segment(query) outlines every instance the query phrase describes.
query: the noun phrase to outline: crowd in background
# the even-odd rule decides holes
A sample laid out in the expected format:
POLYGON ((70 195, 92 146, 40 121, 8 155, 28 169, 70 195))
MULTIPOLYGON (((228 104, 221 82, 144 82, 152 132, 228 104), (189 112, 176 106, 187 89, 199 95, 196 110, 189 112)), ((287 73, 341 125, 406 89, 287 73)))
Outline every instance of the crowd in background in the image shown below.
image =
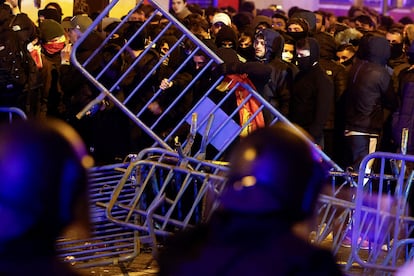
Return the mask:
MULTIPOLYGON (((170 12, 185 26, 224 61, 224 65, 211 73, 211 78, 198 81, 193 91, 170 116, 168 124, 174 124, 175 120, 188 111, 191 104, 199 99, 211 80, 222 74, 247 76, 253 87, 283 115, 306 130, 314 141, 341 166, 357 169, 360 161, 366 154, 375 150, 398 151, 401 141, 401 130, 405 127, 412 129, 410 117, 414 105, 411 86, 413 82, 412 66, 414 62, 414 21, 408 16, 397 21, 368 7, 350 7, 347 16, 340 16, 321 10, 311 11, 293 7, 286 11, 273 6, 258 11, 253 1, 242 1, 239 11, 229 7, 209 7, 204 9, 197 5, 188 3, 184 0, 173 0, 170 12)), ((107 109, 112 111, 77 120, 74 116, 99 93, 95 89, 70 62, 71 47, 84 33, 98 14, 89 14, 87 10, 75 11, 73 16, 64 18, 59 4, 52 2, 39 11, 38 22, 33 22, 25 15, 20 13, 15 0, 5 0, 0 9, 0 37, 10 37, 10 32, 17 34, 20 51, 26 51, 31 58, 26 67, 28 76, 23 85, 10 85, 9 80, 1 80, 0 105, 21 107, 30 117, 58 117, 68 122, 78 130, 98 162, 112 162, 145 144, 140 133, 121 112, 111 108, 111 103, 105 101, 90 112, 107 109), (110 135, 124 132, 128 135, 110 135), (108 149, 107 144, 117 145, 108 149), (105 136, 105 146, 101 140, 105 136), (101 123, 95 124, 98 117, 101 123)), ((168 20, 161 15, 151 16, 155 9, 150 5, 142 4, 129 15, 128 22, 111 37, 102 54, 88 63, 88 71, 95 72, 104 66, 128 40, 128 52, 106 70, 101 82, 111 84, 125 71, 164 27, 168 20), (138 35, 133 36, 146 20, 151 17, 151 25, 138 35)), ((145 121, 150 122, 164 111, 174 97, 189 84, 196 72, 208 62, 209 58, 203 51, 194 55, 192 66, 179 74, 172 82, 167 79, 185 58, 186 51, 178 49, 170 53, 161 66, 141 88, 141 98, 129 101, 128 106, 135 112, 139 112, 157 89, 168 90, 163 96, 150 104, 145 111, 145 121)), ((119 99, 124 99, 178 39, 178 32, 168 31, 134 68, 127 78, 113 92, 119 99)), ((121 18, 106 17, 78 49, 77 57, 81 62, 86 60, 120 22, 121 18)), ((262 124, 268 124, 273 116, 264 111, 262 124)), ((4 62, 0 66, 0 70, 6 71, 11 67, 4 62)), ((167 124, 159 133, 169 132, 167 124)), ((410 141, 408 151, 413 151, 410 141)))

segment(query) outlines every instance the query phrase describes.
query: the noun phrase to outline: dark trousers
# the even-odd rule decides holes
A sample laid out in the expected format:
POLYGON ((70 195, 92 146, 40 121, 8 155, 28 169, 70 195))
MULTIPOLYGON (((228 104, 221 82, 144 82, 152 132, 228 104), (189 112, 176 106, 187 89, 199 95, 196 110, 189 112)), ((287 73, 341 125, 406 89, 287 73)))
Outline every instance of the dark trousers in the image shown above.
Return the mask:
MULTIPOLYGON (((370 138, 373 138, 368 135, 354 135, 350 136, 346 136, 345 138, 350 155, 351 160, 350 160, 348 165, 354 169, 355 171, 359 171, 359 166, 363 158, 371 152, 369 152, 370 142, 370 138)), ((378 144, 378 140, 376 137, 377 141, 377 145, 378 144)))

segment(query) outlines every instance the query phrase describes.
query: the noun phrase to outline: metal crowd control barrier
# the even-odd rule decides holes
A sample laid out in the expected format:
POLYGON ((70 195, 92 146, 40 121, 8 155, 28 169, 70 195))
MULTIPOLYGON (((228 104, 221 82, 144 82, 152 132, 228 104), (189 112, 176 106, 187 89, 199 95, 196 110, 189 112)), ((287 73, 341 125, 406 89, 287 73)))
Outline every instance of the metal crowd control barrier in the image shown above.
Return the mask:
POLYGON ((107 216, 110 220, 124 227, 139 231, 142 242, 151 245, 153 249, 153 255, 157 255, 157 237, 162 237, 199 223, 206 222, 215 208, 217 198, 221 192, 226 181, 225 174, 228 167, 218 164, 180 155, 179 153, 160 148, 149 148, 142 151, 133 163, 131 162, 125 174, 118 184, 106 206, 107 216), (130 179, 134 179, 136 190, 130 190, 131 196, 129 201, 122 200, 120 195, 125 194, 127 184, 130 179), (124 216, 115 216, 120 212, 124 212, 124 216))
MULTIPOLYGON (((265 113, 267 118, 272 118, 267 124, 282 122, 296 128, 257 92, 248 85, 241 82, 232 85, 228 83, 228 91, 218 92, 216 88, 225 81, 225 76, 212 74, 213 69, 220 66, 222 60, 155 1, 147 1, 156 10, 98 73, 87 71, 88 64, 101 55, 106 45, 110 44, 110 38, 126 25, 129 16, 145 2, 139 1, 87 60, 80 63, 76 58, 76 50, 119 2, 114 0, 103 11, 74 46, 70 60, 99 91, 99 95, 79 112, 78 119, 88 115, 94 106, 107 99, 122 111, 151 142, 148 147, 136 150, 137 155, 125 165, 125 169, 110 186, 111 193, 92 204, 100 215, 105 214, 105 221, 123 230, 130 229, 130 234, 139 236, 138 241, 151 243, 156 254, 158 239, 176 231, 207 220, 215 205, 215 199, 220 193, 226 180, 224 175, 228 167, 218 162, 226 159, 226 153, 244 131, 253 125, 255 119, 265 113), (160 79, 153 78, 177 51, 186 53, 166 77, 170 81, 176 81, 193 66, 192 61, 196 53, 202 52, 207 58, 206 66, 194 73, 178 93, 171 96, 169 103, 160 114, 148 116, 148 110, 152 104, 170 92, 159 89, 160 79), (131 41, 154 23, 159 23, 158 14, 166 22, 157 34, 153 34, 147 47, 132 62, 116 80, 108 83, 105 79, 105 72, 126 53, 131 41), (164 35, 174 29, 178 36, 167 52, 157 60, 155 65, 143 75, 126 94, 126 98, 118 98, 116 92, 128 77, 162 40, 164 35), (249 115, 247 120, 240 120, 239 116, 252 102, 256 107, 249 115), (183 109, 183 102, 189 97, 193 101, 183 109), (235 104, 241 90, 248 92, 235 104), (139 110, 133 107, 139 101, 139 110), (145 94, 150 86, 151 95, 145 94), (209 85, 200 85, 206 81, 209 85)), ((368 230, 374 234, 370 242, 379 242, 378 237, 392 237, 394 242, 390 245, 380 269, 393 270, 397 262, 394 257, 399 257, 397 247, 408 247, 409 239, 404 240, 404 246, 396 232, 408 231, 410 218, 403 213, 393 213, 381 221, 380 216, 384 215, 384 211, 371 206, 364 206, 359 202, 361 195, 361 180, 366 179, 388 179, 385 173, 364 175, 344 171, 308 139, 320 158, 331 167, 332 189, 320 197, 318 209, 319 224, 311 236, 314 243, 323 244, 330 238, 328 245, 337 257, 342 246, 352 234, 351 248, 345 257, 344 270, 349 270, 354 263, 378 265, 380 251, 372 246, 368 248, 369 256, 366 260, 359 254, 362 250, 358 243, 359 237, 364 238, 362 231, 368 230), (387 231, 383 232, 384 225, 388 226, 387 231), (407 224, 402 227, 401 220, 407 224), (373 210, 368 217, 368 210, 373 210)), ((100 232, 96 232, 94 236, 98 242, 111 240, 100 232)), ((107 249, 97 246, 92 248, 96 248, 88 258, 107 249)), ((391 156, 397 160, 411 157, 391 156)), ((132 239, 135 248, 138 240, 132 239)), ((89 264, 98 263, 90 260, 89 264)))
POLYGON ((319 222, 317 227, 310 237, 314 243, 330 248, 342 265, 344 272, 356 272, 362 275, 392 275, 401 265, 414 258, 413 243, 414 218, 410 212, 412 208, 412 197, 411 186, 414 176, 413 169, 414 156, 410 155, 378 152, 367 155, 362 161, 358 173, 346 172, 331 172, 333 182, 342 181, 356 184, 342 187, 341 182, 336 184, 335 194, 324 194, 320 196, 318 214, 319 222), (372 172, 368 172, 367 167, 371 167, 373 162, 372 172))
MULTIPOLYGON (((90 72, 86 69, 91 61, 99 56, 114 34, 127 23, 128 17, 143 4, 143 0, 134 7, 89 58, 81 63, 76 58, 76 50, 119 2, 115 0, 110 3, 73 47, 71 61, 101 93, 78 114, 78 119, 88 115, 95 105, 106 99, 110 101, 126 115, 139 128, 152 140, 151 148, 142 150, 127 166, 125 172, 113 188, 110 197, 100 200, 97 206, 104 207, 108 221, 124 229, 130 229, 139 235, 141 242, 150 242, 156 255, 157 239, 174 232, 206 220, 214 209, 216 199, 224 186, 227 167, 217 161, 224 159, 231 145, 237 141, 243 131, 250 127, 256 118, 266 113, 271 120, 268 124, 283 122, 296 128, 257 92, 245 83, 236 83, 229 86, 228 91, 218 92, 216 88, 226 79, 224 75, 213 76, 212 71, 223 63, 221 59, 155 1, 148 1, 155 9, 153 14, 99 72, 90 72), (148 120, 146 112, 151 103, 169 91, 162 91, 152 77, 163 65, 174 51, 183 51, 187 54, 170 75, 164 77, 173 82, 191 66, 195 54, 201 52, 207 57, 207 64, 194 74, 189 82, 174 96, 166 109, 159 115, 148 120), (111 83, 104 81, 105 72, 124 54, 131 41, 154 22, 156 15, 160 15, 167 21, 159 33, 154 36, 149 44, 115 82, 111 83), (161 40, 164 34, 173 29, 179 32, 177 40, 170 48, 128 93, 126 99, 117 98, 116 91, 139 64, 161 40), (132 104, 140 100, 149 84, 153 89, 151 96, 142 106, 140 110, 135 110, 132 104), (180 105, 188 95, 194 99, 182 115, 170 115, 180 109, 180 105), (240 115, 253 102, 257 108, 250 112, 248 119, 240 123, 240 115), (209 81, 207 86, 198 84, 205 80, 209 81), (240 90, 247 91, 241 99, 240 90), (162 125, 169 125, 168 129, 160 129, 162 125), (190 135, 183 136, 183 130, 190 135), (238 96, 239 104, 235 104, 238 96)), ((323 161, 337 171, 342 171, 325 153, 308 140, 323 161)), ((92 252, 85 252, 85 259, 91 258, 101 250, 106 253, 107 249, 98 247, 92 252)), ((107 239, 98 231, 93 237, 98 241, 107 239)), ((86 264, 96 264, 96 261, 90 261, 86 264)), ((75 255, 70 252, 67 256, 75 255)))
MULTIPOLYGON (((127 167, 127 163, 116 164, 93 168, 89 170, 90 215, 92 223, 92 232, 90 238, 78 238, 76 231, 70 231, 66 236, 62 237, 58 240, 58 253, 63 260, 78 268, 119 264, 133 260, 140 253, 140 241, 138 237, 138 232, 133 229, 123 227, 113 222, 106 217, 105 212, 105 208, 101 205, 109 201, 112 193, 121 178, 122 178, 127 167)), ((130 200, 132 194, 128 191, 135 191, 134 181, 127 181, 124 185, 124 191, 120 196, 119 201, 126 200, 130 200)), ((123 216, 123 210, 113 213, 113 217, 123 216)))
POLYGON ((413 230, 414 219, 409 212, 412 207, 412 196, 411 187, 414 175, 413 169, 414 156, 410 155, 376 152, 365 157, 361 163, 359 172, 357 189, 355 202, 356 206, 352 226, 352 258, 367 271, 382 271, 392 273, 405 262, 413 257, 412 249, 414 242, 413 230), (379 174, 366 175, 365 170, 371 160, 377 162, 379 169, 379 174), (369 251, 364 253, 361 248, 364 241, 369 251), (391 164, 392 171, 387 174, 387 164, 391 164))
POLYGON ((8 123, 12 123, 14 120, 18 119, 27 120, 27 116, 24 111, 19 108, 15 107, 0 107, 0 114, 5 114, 5 118, 1 117, 1 120, 5 119, 8 123))

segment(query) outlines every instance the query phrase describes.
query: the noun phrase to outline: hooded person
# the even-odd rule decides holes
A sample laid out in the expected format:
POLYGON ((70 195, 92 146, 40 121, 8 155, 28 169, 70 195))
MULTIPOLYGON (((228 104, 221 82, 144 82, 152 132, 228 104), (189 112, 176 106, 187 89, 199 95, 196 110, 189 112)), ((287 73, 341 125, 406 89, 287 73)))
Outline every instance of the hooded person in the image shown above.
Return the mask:
POLYGON ((296 61, 299 69, 299 73, 295 77, 291 92, 289 108, 289 119, 303 128, 313 137, 314 141, 323 148, 323 129, 328 119, 334 100, 334 87, 333 83, 319 65, 320 49, 318 42, 313 38, 307 37, 296 42, 296 61))
POLYGON ((305 38, 307 39, 302 39, 296 42, 296 49, 297 55, 296 59, 297 65, 300 71, 305 72, 311 70, 314 66, 318 65, 320 57, 320 48, 319 44, 316 39, 312 38, 305 38))
POLYGON ((315 33, 316 31, 316 17, 314 13, 310 11, 306 10, 299 10, 301 11, 297 11, 291 16, 292 20, 294 18, 301 18, 305 20, 308 24, 309 28, 309 32, 311 35, 315 33))
MULTIPOLYGON (((393 90, 391 77, 388 71, 385 67, 390 56, 390 44, 384 37, 373 34, 366 34, 361 40, 356 54, 358 58, 351 69, 346 93, 345 114, 345 134, 349 151, 351 155, 347 165, 358 169, 360 161, 368 154, 374 151, 379 146, 378 142, 384 126, 384 120, 389 112, 394 110, 397 104, 396 95, 393 90)), ((369 164, 367 173, 371 168, 369 164)))
POLYGON ((391 53, 390 43, 385 39, 385 37, 374 34, 366 34, 360 41, 357 53, 357 57, 362 60, 365 60, 372 63, 384 66, 386 65, 390 57, 391 53))
POLYGON ((256 60, 264 63, 268 63, 274 58, 275 54, 275 43, 278 44, 276 40, 276 38, 281 37, 281 36, 278 32, 274 30, 269 28, 270 29, 266 29, 260 30, 256 33, 254 42, 254 46, 255 50, 256 60))
POLYGON ((217 48, 223 47, 226 48, 231 48, 235 50, 238 48, 238 40, 237 35, 233 28, 226 25, 223 25, 218 32, 215 37, 215 43, 217 48))
MULTIPOLYGON (((282 54, 284 46, 284 38, 276 31, 272 29, 265 29, 260 31, 256 36, 255 44, 256 54, 256 58, 260 61, 271 66, 272 72, 268 80, 265 84, 263 90, 263 94, 266 100, 280 112, 287 117, 289 109, 290 91, 292 87, 294 75, 296 74, 297 70, 295 66, 282 60, 282 54), (264 51, 264 56, 261 44, 262 40, 265 44, 264 51)), ((266 122, 270 123, 273 118, 270 113, 264 112, 266 122)))
POLYGON ((290 37, 296 41, 308 37, 310 33, 309 23, 304 19, 302 18, 296 17, 294 18, 290 18, 287 23, 287 33, 290 37))
POLYGON ((228 179, 218 203, 218 207, 208 222, 172 236, 167 241, 158 261, 160 269, 159 275, 265 275, 274 275, 276 270, 278 275, 342 275, 330 252, 310 244, 307 238, 302 238, 293 230, 294 225, 308 219, 312 220, 318 196, 325 184, 327 171, 314 157, 310 144, 298 130, 281 123, 273 126, 259 129, 243 139, 231 152, 228 179), (298 165, 303 170, 301 174, 297 174, 298 165))

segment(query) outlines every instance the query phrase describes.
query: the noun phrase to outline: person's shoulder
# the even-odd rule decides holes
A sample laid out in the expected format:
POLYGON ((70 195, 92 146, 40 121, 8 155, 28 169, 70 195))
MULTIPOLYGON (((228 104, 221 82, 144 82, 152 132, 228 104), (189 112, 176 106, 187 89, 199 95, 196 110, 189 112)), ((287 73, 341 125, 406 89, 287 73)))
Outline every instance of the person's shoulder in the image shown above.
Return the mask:
POLYGON ((269 250, 276 250, 275 254, 281 257, 283 262, 278 262, 284 266, 284 270, 289 271, 293 270, 298 272, 302 271, 304 275, 341 275, 341 272, 332 253, 329 250, 316 246, 292 233, 286 233, 281 235, 276 235, 269 240, 268 246, 269 250))
POLYGON ((408 262, 402 266, 396 271, 395 276, 409 276, 413 275, 414 267, 414 261, 410 261, 408 262))

